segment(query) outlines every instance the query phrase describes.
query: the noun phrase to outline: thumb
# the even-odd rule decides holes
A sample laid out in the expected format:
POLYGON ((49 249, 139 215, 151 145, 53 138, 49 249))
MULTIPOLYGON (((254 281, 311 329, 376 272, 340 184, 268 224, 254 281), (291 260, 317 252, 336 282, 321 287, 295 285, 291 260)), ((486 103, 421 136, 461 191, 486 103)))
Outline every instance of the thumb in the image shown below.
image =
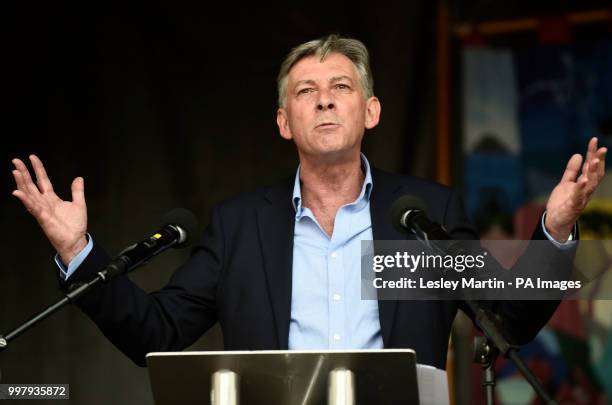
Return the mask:
POLYGON ((72 194, 72 198, 73 202, 83 205, 85 205, 84 186, 84 180, 82 177, 78 177, 73 180, 71 187, 72 194))

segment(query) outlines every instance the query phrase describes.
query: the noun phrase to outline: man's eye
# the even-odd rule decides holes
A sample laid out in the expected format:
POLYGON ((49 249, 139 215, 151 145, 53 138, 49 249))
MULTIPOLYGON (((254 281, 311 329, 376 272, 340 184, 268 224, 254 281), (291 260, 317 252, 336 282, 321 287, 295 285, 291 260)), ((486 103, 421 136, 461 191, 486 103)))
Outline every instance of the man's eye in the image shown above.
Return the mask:
POLYGON ((311 93, 314 89, 310 88, 304 88, 298 91, 298 95, 311 93))
POLYGON ((350 89, 350 87, 346 84, 345 84, 340 83, 336 85, 336 88, 343 90, 350 89))

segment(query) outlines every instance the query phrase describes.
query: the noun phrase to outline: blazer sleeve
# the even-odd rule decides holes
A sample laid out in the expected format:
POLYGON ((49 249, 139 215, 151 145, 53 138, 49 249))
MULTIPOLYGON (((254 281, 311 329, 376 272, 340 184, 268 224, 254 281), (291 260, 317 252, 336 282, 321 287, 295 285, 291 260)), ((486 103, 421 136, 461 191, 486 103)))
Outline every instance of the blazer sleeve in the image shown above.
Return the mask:
MULTIPOLYGON (((149 294, 141 289, 126 276, 122 275, 96 287, 78 300, 76 304, 91 318, 106 337, 120 350, 140 366, 146 366, 145 354, 155 351, 177 351, 188 347, 217 322, 217 288, 222 272, 224 260, 224 236, 220 210, 216 208, 212 210, 210 223, 199 242, 193 247, 190 257, 172 276, 168 283, 160 290, 149 294)), ((89 281, 94 278, 97 272, 111 261, 111 257, 96 243, 85 260, 69 280, 71 284, 89 281)), ((61 286, 67 290, 71 286, 60 280, 61 286)))
MULTIPOLYGON (((514 344, 523 345, 532 340, 555 312, 560 302, 559 300, 499 300, 495 301, 477 301, 482 305, 501 317, 502 324, 506 338, 514 344)), ((520 272, 528 272, 534 265, 527 260, 537 257, 542 258, 542 265, 555 266, 554 271, 558 272, 561 278, 569 277, 575 252, 575 247, 567 250, 560 249, 547 239, 543 231, 540 218, 533 232, 532 240, 548 241, 545 251, 537 252, 535 244, 531 243, 526 252, 509 271, 520 272)), ((470 223, 460 198, 457 192, 452 191, 449 196, 446 209, 444 223, 454 239, 478 239, 478 235, 470 223)), ((458 303, 460 309, 468 315, 476 325, 474 314, 464 300, 458 303)), ((539 244, 537 248, 541 249, 543 245, 539 244)))

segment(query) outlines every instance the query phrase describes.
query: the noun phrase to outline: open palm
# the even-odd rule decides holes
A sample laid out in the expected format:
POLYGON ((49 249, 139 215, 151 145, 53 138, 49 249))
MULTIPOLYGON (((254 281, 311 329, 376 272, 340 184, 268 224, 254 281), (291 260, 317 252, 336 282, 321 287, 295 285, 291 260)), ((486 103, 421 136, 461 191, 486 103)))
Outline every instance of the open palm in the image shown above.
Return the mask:
POLYGON ((598 148, 598 138, 592 138, 589 143, 584 163, 581 154, 574 154, 570 159, 560 182, 553 190, 548 200, 546 210, 547 214, 545 224, 546 228, 557 241, 566 241, 576 221, 590 200, 605 174, 605 157, 608 149, 604 147, 598 148))
POLYGON ((84 180, 78 176, 72 183, 72 201, 64 201, 57 196, 49 179, 42 163, 37 156, 31 154, 30 158, 36 178, 35 184, 25 164, 20 159, 13 159, 14 168, 13 175, 18 189, 12 192, 24 205, 37 221, 45 234, 65 263, 69 263, 85 246, 87 242, 85 236, 87 228, 87 212, 84 194, 84 180))

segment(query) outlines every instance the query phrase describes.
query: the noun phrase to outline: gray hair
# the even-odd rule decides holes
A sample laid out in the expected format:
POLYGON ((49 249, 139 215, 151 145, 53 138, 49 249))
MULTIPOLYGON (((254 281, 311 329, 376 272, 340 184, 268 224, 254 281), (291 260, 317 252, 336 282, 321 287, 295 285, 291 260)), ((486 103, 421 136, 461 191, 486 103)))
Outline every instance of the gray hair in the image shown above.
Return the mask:
POLYGON ((369 55, 366 47, 361 41, 350 38, 345 38, 334 34, 304 43, 292 49, 285 59, 282 64, 277 78, 278 96, 278 101, 279 107, 285 107, 287 92, 288 77, 290 69, 303 58, 314 55, 320 57, 321 62, 331 53, 338 53, 344 55, 352 61, 358 73, 364 93, 366 99, 374 95, 373 88, 373 79, 369 63, 369 55))

